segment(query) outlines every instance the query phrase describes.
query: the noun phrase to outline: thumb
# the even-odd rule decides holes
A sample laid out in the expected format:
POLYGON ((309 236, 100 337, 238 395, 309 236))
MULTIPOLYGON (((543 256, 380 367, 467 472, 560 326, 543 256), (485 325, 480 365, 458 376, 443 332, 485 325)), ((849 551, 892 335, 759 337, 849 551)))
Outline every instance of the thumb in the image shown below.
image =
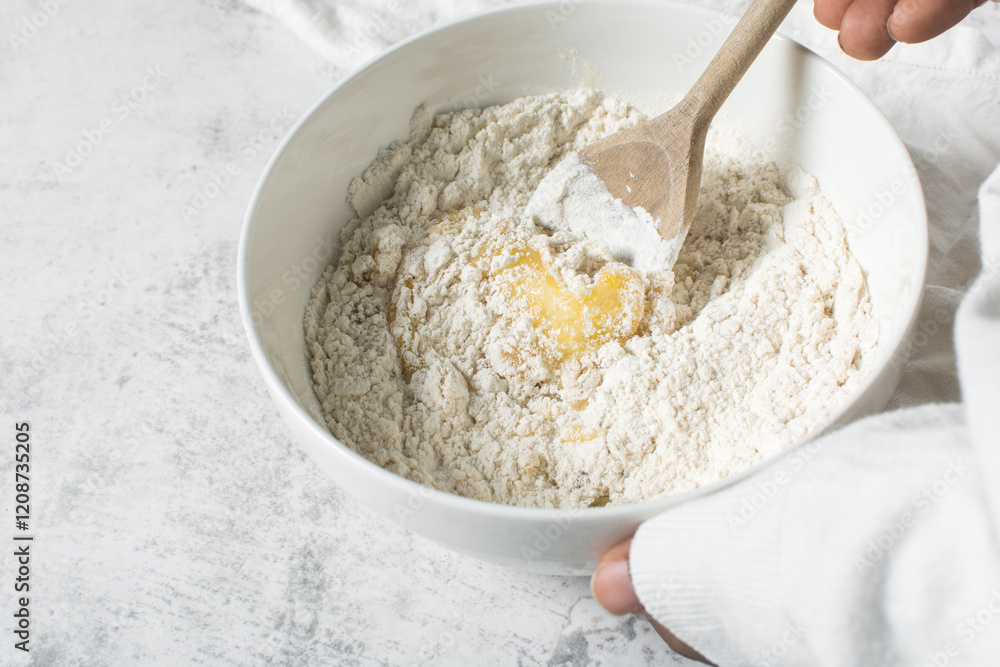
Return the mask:
POLYGON ((601 558, 591 580, 591 593, 595 600, 606 610, 615 615, 622 615, 632 613, 643 613, 643 609, 632 585, 629 569, 628 557, 632 539, 629 538, 608 550, 601 558))
POLYGON ((673 651, 684 657, 710 664, 706 658, 672 634, 668 629, 647 616, 632 585, 629 567, 629 554, 632 540, 629 538, 608 550, 601 558, 591 580, 591 591, 594 598, 604 609, 613 614, 618 615, 633 613, 646 616, 653 627, 673 651))

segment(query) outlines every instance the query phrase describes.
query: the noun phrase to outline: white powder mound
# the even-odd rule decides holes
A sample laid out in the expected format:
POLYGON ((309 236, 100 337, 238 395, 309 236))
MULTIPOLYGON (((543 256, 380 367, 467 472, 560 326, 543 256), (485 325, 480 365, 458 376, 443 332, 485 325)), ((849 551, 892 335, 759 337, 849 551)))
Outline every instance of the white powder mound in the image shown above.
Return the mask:
POLYGON ((584 240, 538 228, 524 210, 539 181, 561 158, 595 140, 642 120, 636 110, 589 89, 522 99, 506 105, 439 115, 415 113, 409 141, 393 143, 348 190, 357 218, 343 231, 341 255, 316 285, 304 319, 315 390, 333 435, 375 463, 420 483, 481 500, 535 507, 569 507, 633 502, 718 481, 776 453, 823 422, 866 375, 874 358, 877 333, 860 268, 848 251, 842 224, 812 178, 752 159, 750 147, 731 130, 709 132, 698 211, 673 270, 646 273, 615 261, 608 250, 584 240))
POLYGON ((614 258, 647 272, 672 266, 680 250, 683 239, 676 237, 666 240, 661 237, 651 214, 642 207, 632 207, 610 193, 605 183, 593 168, 582 162, 575 152, 561 161, 540 183, 526 206, 525 214, 546 228, 553 230, 573 231, 589 239, 603 244, 614 258))

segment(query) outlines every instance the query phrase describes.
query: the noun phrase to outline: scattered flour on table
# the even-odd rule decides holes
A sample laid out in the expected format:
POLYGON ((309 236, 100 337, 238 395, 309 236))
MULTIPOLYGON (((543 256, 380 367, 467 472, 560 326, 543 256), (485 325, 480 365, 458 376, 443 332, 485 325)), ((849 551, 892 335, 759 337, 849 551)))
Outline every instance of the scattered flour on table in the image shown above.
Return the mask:
POLYGON ((304 320, 315 389, 332 434, 375 463, 419 483, 482 500, 526 506, 561 507, 629 503, 718 481, 772 455, 824 421, 866 375, 874 359, 877 333, 860 267, 848 251, 841 222, 811 177, 751 158, 753 149, 732 129, 710 131, 697 214, 673 270, 644 273, 613 260, 607 250, 566 234, 546 232, 523 213, 525 206, 542 177, 564 157, 597 139, 642 120, 638 111, 589 89, 522 99, 506 105, 431 116, 421 108, 414 116, 409 140, 381 150, 372 166, 352 183, 347 197, 357 216, 342 232, 340 256, 315 286, 304 320))

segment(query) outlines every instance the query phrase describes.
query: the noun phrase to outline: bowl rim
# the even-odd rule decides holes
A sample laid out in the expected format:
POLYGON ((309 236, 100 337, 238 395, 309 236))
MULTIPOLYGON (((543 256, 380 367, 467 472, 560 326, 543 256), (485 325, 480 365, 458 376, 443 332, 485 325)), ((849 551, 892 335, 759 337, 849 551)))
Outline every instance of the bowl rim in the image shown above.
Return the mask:
MULTIPOLYGON (((683 492, 622 505, 595 507, 540 508, 510 505, 480 500, 443 491, 405 478, 374 463, 334 437, 325 425, 320 425, 287 389, 269 360, 253 320, 247 285, 247 245, 264 187, 285 150, 319 109, 355 79, 398 52, 441 32, 456 30, 470 23, 493 20, 499 15, 537 10, 547 6, 556 10, 565 5, 565 0, 529 0, 519 4, 480 11, 440 25, 432 26, 400 41, 356 66, 306 110, 275 149, 256 184, 243 220, 237 255, 237 290, 241 316, 253 357, 273 399, 283 405, 294 418, 327 446, 336 448, 377 478, 410 496, 414 495, 450 506, 451 510, 471 512, 494 518, 551 522, 572 513, 575 522, 633 521, 730 486, 782 460, 786 455, 831 432, 828 428, 839 420, 855 401, 847 400, 810 433, 787 445, 778 453, 724 479, 683 492)), ((929 233, 925 198, 919 176, 908 150, 887 118, 867 94, 838 68, 813 50, 779 31, 772 39, 789 42, 792 47, 803 50, 808 58, 814 58, 874 113, 874 119, 898 146, 908 166, 906 177, 916 186, 911 194, 917 198, 920 227, 924 230, 919 239, 919 288, 908 295, 910 316, 906 326, 898 327, 885 355, 874 365, 861 383, 848 397, 861 397, 886 367, 897 359, 902 351, 902 345, 918 318, 923 298, 929 259, 929 233)), ((633 4, 661 8, 669 6, 708 18, 718 18, 720 11, 678 0, 587 0, 586 5, 612 5, 633 4)))

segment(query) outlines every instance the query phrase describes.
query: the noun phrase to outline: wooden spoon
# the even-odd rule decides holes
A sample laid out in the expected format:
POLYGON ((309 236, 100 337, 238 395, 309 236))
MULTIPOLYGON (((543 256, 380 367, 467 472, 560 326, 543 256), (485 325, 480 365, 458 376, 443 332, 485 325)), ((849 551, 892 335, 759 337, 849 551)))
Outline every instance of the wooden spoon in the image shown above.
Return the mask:
POLYGON ((527 209, 542 225, 577 232, 607 246, 616 257, 646 271, 671 268, 693 218, 700 187, 705 138, 712 119, 794 4, 796 0, 754 0, 699 79, 677 105, 662 115, 598 141, 580 151, 577 159, 566 160, 543 180, 527 209), (602 181, 607 192, 631 209, 639 208, 643 211, 621 210, 634 218, 615 229, 605 206, 595 200, 593 183, 574 188, 570 182, 581 177, 593 180, 594 175, 602 181), (562 182, 555 186, 545 187, 551 175, 562 182), (656 239, 653 228, 663 240, 656 239))

